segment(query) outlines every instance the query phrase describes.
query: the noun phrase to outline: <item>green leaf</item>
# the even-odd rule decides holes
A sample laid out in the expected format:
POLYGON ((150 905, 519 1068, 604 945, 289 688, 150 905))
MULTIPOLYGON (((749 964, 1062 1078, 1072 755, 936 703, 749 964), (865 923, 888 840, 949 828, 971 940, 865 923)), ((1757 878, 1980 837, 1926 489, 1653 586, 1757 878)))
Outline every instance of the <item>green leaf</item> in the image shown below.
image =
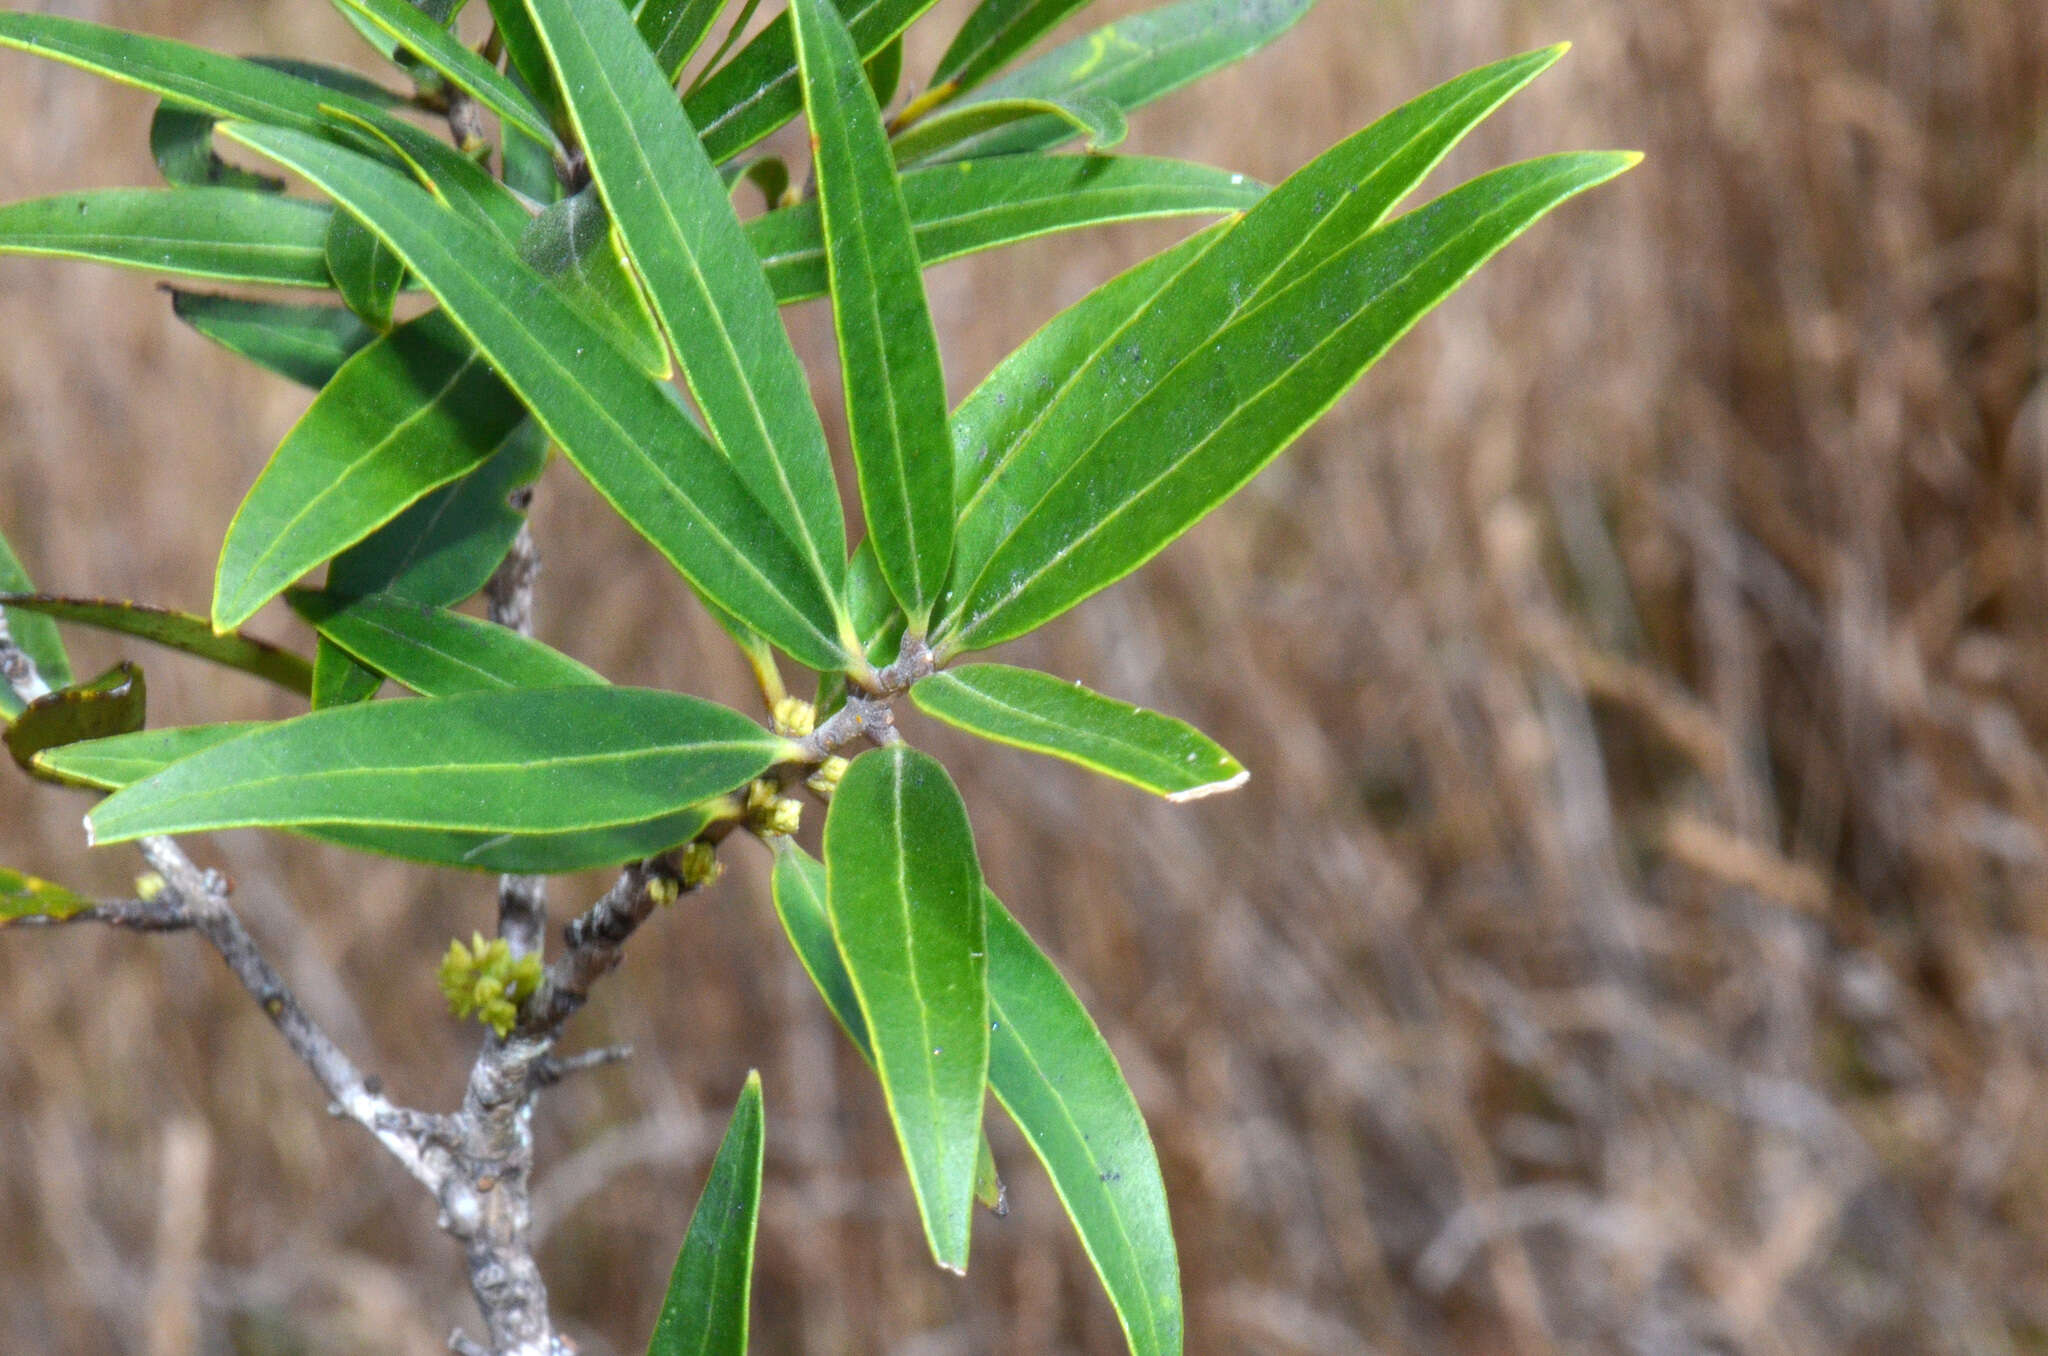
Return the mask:
POLYGON ((826 0, 791 0, 817 171, 816 178, 850 438, 866 523, 882 572, 917 632, 922 633, 945 579, 952 546, 953 510, 944 377, 908 212, 899 189, 878 107, 862 73, 849 35, 826 0))
POLYGON ((633 260, 712 435, 754 495, 796 543, 822 592, 836 596, 845 557, 845 533, 829 450, 802 370, 720 178, 667 83, 621 10, 565 0, 530 0, 530 7, 569 97, 570 112, 625 249, 633 260))
POLYGON ((730 20, 725 36, 704 62, 696 78, 684 90, 684 101, 687 109, 689 101, 698 91, 720 68, 727 54, 750 25, 761 0, 742 0, 739 10, 730 20))
POLYGON ((594 185, 550 205, 530 222, 519 242, 520 257, 555 284, 566 299, 607 334, 614 344, 644 371, 665 380, 673 371, 668 350, 641 290, 622 253, 609 216, 594 185))
POLYGON ((315 711, 371 699, 379 693, 385 680, 384 675, 362 664, 341 647, 322 638, 317 641, 310 704, 315 711))
POLYGON ((903 58, 903 38, 899 35, 873 55, 865 59, 863 67, 867 80, 878 106, 886 108, 900 86, 903 58))
POLYGON ((382 593, 351 599, 308 590, 292 590, 286 601, 326 639, 338 644, 363 663, 424 696, 444 696, 467 691, 602 684, 604 677, 547 645, 497 625, 439 607, 382 593))
MULTIPOLYGON (((795 45, 788 14, 777 16, 727 64, 716 71, 684 100, 691 123, 700 130, 706 152, 715 163, 724 161, 775 131, 802 111, 803 103, 795 45)), ((933 4, 934 0, 848 0, 839 10, 861 62, 873 58, 933 4)))
MULTIPOLYGON (((901 190, 915 230, 921 266, 928 268, 946 260, 1055 232, 1126 220, 1223 213, 1247 209, 1262 198, 1266 187, 1245 176, 1179 161, 1141 157, 1015 156, 910 169, 901 175, 901 190)), ((753 219, 746 228, 778 300, 784 304, 825 294, 827 276, 817 202, 807 202, 753 219)))
POLYGON ((761 195, 764 210, 771 211, 783 205, 791 186, 787 163, 778 155, 762 155, 742 164, 730 163, 720 170, 721 177, 727 184, 729 192, 737 192, 740 183, 752 184, 761 195))
POLYGON ((4 742, 20 768, 43 780, 57 780, 34 761, 38 753, 72 743, 125 733, 141 728, 146 717, 146 684, 141 668, 125 660, 91 680, 55 690, 29 703, 4 730, 4 742))
POLYGON ((764 1140, 761 1084, 758 1072, 750 1071, 694 1212, 648 1350, 650 1356, 744 1356, 748 1345, 750 1287, 760 1198, 764 1140))
POLYGON ((404 277, 404 265, 352 213, 337 210, 330 219, 324 242, 327 267, 335 287, 347 307, 377 331, 388 331, 392 325, 393 308, 404 277))
POLYGON ((57 884, 8 868, 0 867, 0 927, 24 918, 42 918, 56 921, 65 919, 94 906, 94 901, 57 884))
POLYGON ((725 6, 725 0, 645 0, 636 19, 637 32, 654 57, 657 66, 672 90, 684 67, 711 31, 725 6))
MULTIPOLYGON (((1100 99, 1129 112, 1264 47, 1292 27, 1310 8, 1315 0, 1182 0, 1116 21, 982 86, 977 101, 1028 97, 1058 100, 1100 99)), ((947 153, 954 158, 999 156, 1047 149, 1071 139, 1075 129, 1062 119, 1042 117, 1009 124, 963 142, 947 153)))
MULTIPOLYGON (((54 621, 36 612, 0 607, 0 619, 4 619, 13 642, 34 663, 43 682, 54 690, 72 683, 72 671, 68 656, 54 621)), ((0 535, 0 593, 34 593, 36 587, 4 535, 0 535)), ((11 717, 19 713, 23 705, 8 682, 0 678, 0 717, 11 717)))
POLYGON ((177 185, 195 187, 223 187, 251 191, 282 192, 284 181, 227 164, 213 151, 212 134, 218 119, 210 114, 195 111, 168 100, 160 102, 149 127, 149 140, 152 156, 167 182, 177 185))
POLYGON ((340 707, 284 721, 186 759, 106 800, 89 818, 97 842, 114 842, 148 835, 240 827, 357 826, 458 833, 551 833, 638 823, 732 790, 795 748, 722 706, 650 689, 591 687, 510 689, 340 707))
MULTIPOLYGON (((515 193, 480 164, 445 141, 404 120, 382 115, 366 118, 337 113, 334 124, 352 143, 382 146, 401 162, 439 203, 484 226, 509 243, 517 245, 530 224, 533 216, 515 193)), ((514 132, 507 140, 535 144, 514 132)), ((555 183, 551 169, 548 183, 555 183)))
POLYGON ((886 664, 899 653, 902 637, 907 628, 907 619, 891 594, 881 573, 872 542, 864 540, 849 564, 845 594, 849 613, 865 654, 873 664, 886 664))
POLYGON ((989 1045, 984 889, 964 805, 940 763, 901 744, 861 754, 848 769, 834 795, 824 831, 828 917, 872 1040, 875 1061, 934 1258, 957 1273, 966 1268, 989 1045))
POLYGON ((1048 116, 1062 120, 1083 137, 1088 151, 1105 150, 1120 143, 1128 132, 1123 112, 1112 102, 1099 98, 1072 98, 1018 97, 978 101, 941 109, 910 125, 893 139, 892 151, 899 166, 938 156, 955 145, 1011 123, 1048 116))
POLYGON ((237 632, 216 632, 204 617, 124 600, 77 598, 37 594, 0 594, 0 602, 12 613, 18 611, 34 612, 53 620, 88 626, 141 639, 256 676, 302 696, 310 691, 311 672, 306 661, 299 656, 260 639, 237 632))
POLYGON ((203 336, 266 369, 317 391, 327 383, 350 356, 376 337, 376 333, 348 309, 330 306, 264 302, 223 295, 171 290, 174 314, 203 336))
POLYGON ((449 82, 492 111, 507 124, 544 143, 553 142, 553 131, 543 113, 503 74, 465 46, 450 28, 429 18, 406 0, 343 0, 449 82))
MULTIPOLYGON (((525 90, 552 115, 556 128, 563 127, 561 97, 537 32, 523 0, 488 0, 488 6, 506 52, 511 70, 525 90)), ((515 127, 503 137, 508 153, 516 140, 530 146, 553 147, 557 141, 553 135, 537 139, 519 136, 515 127)))
MULTIPOLYGON (((636 861, 665 852, 695 838, 714 820, 736 816, 739 807, 729 799, 693 805, 634 823, 555 833, 467 833, 335 825, 303 826, 290 830, 300 836, 342 847, 459 868, 525 874, 553 874, 636 861)), ((48 750, 35 756, 37 767, 73 785, 115 790, 159 772, 176 761, 264 727, 260 722, 149 730, 48 750)))
POLYGON ((289 73, 253 60, 238 59, 182 43, 54 15, 0 11, 0 45, 53 59, 175 100, 189 108, 224 118, 244 119, 311 132, 321 131, 323 104, 359 113, 374 112, 376 104, 356 93, 329 87, 303 76, 311 66, 297 63, 289 73))
POLYGON ((1237 760, 1205 735, 1175 718, 1117 701, 1043 672, 994 664, 958 666, 919 681, 910 692, 915 705, 927 714, 981 737, 1065 759, 1174 801, 1189 801, 1241 786, 1249 776, 1237 760))
POLYGON ((431 312, 384 335, 349 359, 285 438, 230 523, 218 565, 212 612, 215 627, 237 626, 312 567, 362 538, 428 492, 470 471, 496 450, 524 414, 481 356, 440 312, 431 312))
POLYGON ((934 71, 931 82, 935 89, 949 83, 958 91, 969 89, 1003 66, 1070 15, 1086 5, 1090 0, 982 0, 951 42, 934 71))
POLYGON ((0 252, 79 259, 154 272, 235 282, 298 287, 330 288, 324 247, 331 211, 326 205, 270 194, 223 188, 109 189, 20 201, 0 208, 0 252))
POLYGON ((823 671, 843 664, 837 600, 822 592, 789 539, 695 426, 670 388, 647 379, 603 335, 547 289, 533 286, 535 275, 483 228, 434 207, 428 195, 391 170, 295 133, 237 124, 228 134, 309 177, 378 230, 483 351, 565 453, 624 517, 702 593, 807 666, 823 671))
POLYGON ((1134 1356, 1178 1356, 1182 1349, 1183 1325, 1179 1271, 1161 1171, 1142 1114, 1100 1032, 1058 972, 998 900, 987 897, 991 1036, 990 1086, 1042 1161, 1115 1308, 1134 1356))

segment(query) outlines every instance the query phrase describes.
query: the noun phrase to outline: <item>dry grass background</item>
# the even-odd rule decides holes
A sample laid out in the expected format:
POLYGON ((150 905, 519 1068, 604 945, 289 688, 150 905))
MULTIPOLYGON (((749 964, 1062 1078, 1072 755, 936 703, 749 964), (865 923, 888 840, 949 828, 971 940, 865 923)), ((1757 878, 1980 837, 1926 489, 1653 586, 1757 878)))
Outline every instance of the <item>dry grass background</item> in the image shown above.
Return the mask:
MULTIPOLYGON (((1639 145, 1648 164, 1538 228, 1418 331, 1285 459, 1158 563, 1010 654, 1197 721, 1255 771, 1234 797, 1168 808, 1070 769, 914 728, 953 763, 975 809, 990 878, 1090 999, 1153 1121, 1173 1196, 1195 1352, 2021 1352, 2048 1335, 2048 333, 2048 10, 1995 0, 1327 1, 1275 50, 1140 119, 1133 144, 1277 178, 1346 131, 1462 68, 1566 36, 1577 52, 1460 152, 1458 171, 1555 147, 1639 145)), ((469 1311, 458 1261, 408 1181, 317 1105, 311 1083, 198 943, 78 931, 0 939, 0 1347, 9 1352, 430 1352, 469 1311)), ((1113 1352, 1115 1325, 1043 1179, 1014 1134, 997 1135, 1017 1209, 979 1224, 971 1279, 947 1281, 927 1263, 878 1099, 783 951, 751 856, 722 889, 658 921, 573 1031, 579 1044, 633 1040, 639 1059, 553 1094, 542 1113, 544 1263, 570 1330, 589 1352, 638 1351, 710 1150, 747 1066, 764 1069, 771 1128, 756 1315, 762 1352, 1113 1352)), ((182 334, 147 281, 83 265, 0 263, 0 524, 48 585, 201 607, 225 518, 304 398, 182 334)), ((449 1102, 474 1038, 441 1016, 430 970, 448 935, 487 924, 487 884, 239 834, 203 851, 233 871, 254 927, 338 1036, 407 1101, 449 1102)), ((559 466, 541 490, 542 634, 616 676, 746 700, 745 677, 672 578, 559 466)), ((0 59, 0 198, 150 178, 142 98, 12 54, 0 59)), ((932 291, 957 391, 1054 309, 1173 233, 1136 229, 1043 243, 939 270, 932 291)), ((319 52, 344 32, 325 5, 76 0, 60 9, 241 50, 319 52)), ((76 798, 0 779, 0 848, 11 863, 119 890, 133 859, 82 853, 76 798)), ((283 709, 253 686, 159 658, 150 672, 159 721, 283 709)), ((791 321, 817 372, 829 366, 829 326, 814 306, 791 321)), ((557 889, 563 916, 597 883, 557 889)))

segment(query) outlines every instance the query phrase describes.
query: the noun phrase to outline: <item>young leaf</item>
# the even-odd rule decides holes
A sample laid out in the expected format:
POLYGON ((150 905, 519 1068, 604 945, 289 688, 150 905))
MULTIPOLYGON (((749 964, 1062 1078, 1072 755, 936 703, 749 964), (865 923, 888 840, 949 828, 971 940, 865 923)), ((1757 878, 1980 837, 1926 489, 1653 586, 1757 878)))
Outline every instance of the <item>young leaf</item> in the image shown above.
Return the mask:
POLYGON ((341 307, 265 302, 215 294, 171 290, 174 315, 203 336, 258 365, 316 391, 326 385, 349 357, 375 338, 377 334, 351 311, 341 307))
POLYGON ((1060 974, 993 895, 987 898, 991 1038, 990 1087, 1040 1157, 1114 1306, 1134 1356, 1178 1356, 1182 1349, 1183 1323, 1178 1266, 1163 1180, 1141 1112, 1100 1032, 1060 974))
POLYGON ((551 204, 531 220, 519 238, 519 256, 539 273, 552 280, 565 298, 606 333, 614 344, 648 374, 665 379, 672 373, 669 352, 649 310, 647 300, 621 252, 611 221, 594 185, 551 204))
POLYGON ((25 918, 41 918, 60 921, 93 906, 93 901, 62 886, 9 868, 0 867, 0 927, 25 918))
POLYGON ((384 336, 349 359, 285 438, 235 514, 220 552, 212 611, 215 626, 225 629, 241 624, 271 598, 314 566, 359 540, 425 494, 478 466, 524 418, 518 403, 446 316, 431 311, 384 336))
POLYGON ((510 689, 340 707, 275 724, 183 760, 109 798, 89 818, 97 842, 114 842, 148 835, 239 827, 358 826, 463 833, 549 833, 636 823, 730 791, 792 752, 793 746, 725 708, 670 692, 594 686, 551 689, 510 689))
MULTIPOLYGON (((1240 487, 1331 405, 1394 341, 1504 245, 1559 203, 1632 167, 1633 155, 1589 153, 1551 157, 1492 172, 1287 279, 1219 329, 1187 324, 1209 304, 1199 291, 1211 262, 1232 259, 1232 247, 1255 219, 1249 216, 1122 334, 1113 362, 1127 374, 1114 417, 1102 422, 1082 401, 1069 399, 1018 449, 1017 460, 1068 469, 1002 538, 977 578, 963 586, 944 639, 945 653, 986 646, 1031 630, 1136 568, 1240 487), (1165 368, 1146 349, 1154 331, 1164 344, 1183 344, 1193 328, 1202 344, 1165 368), (1078 427, 1087 433, 1062 445, 1078 427)), ((1215 281, 1252 288, 1227 274, 1215 281)))
POLYGON ((1019 97, 978 101, 940 110, 915 122, 894 137, 891 148, 899 166, 935 157, 956 145, 1009 123, 1050 116, 1066 122, 1083 138, 1086 151, 1105 150, 1120 143, 1128 132, 1123 111, 1108 99, 1084 97, 1063 98, 1019 97))
POLYGON ((828 914, 873 1045, 874 1057, 932 1252, 941 1266, 965 1273, 989 1046, 984 890, 965 808, 944 768, 929 756, 898 745, 864 753, 850 766, 833 797, 824 832, 828 914))
POLYGON ((55 780, 35 762, 36 755, 48 749, 140 729, 146 719, 146 682, 139 666, 123 661, 93 679, 50 692, 29 703, 0 736, 17 764, 34 777, 55 780))
MULTIPOLYGON (((1152 157, 1012 156, 994 160, 950 163, 904 171, 899 182, 916 237, 921 266, 928 268, 949 259, 1050 233, 1119 221, 1242 211, 1260 201, 1266 187, 1246 176, 1190 163, 1152 157)), ((747 231, 779 302, 785 304, 825 294, 827 277, 818 205, 813 201, 765 214, 748 223, 747 231)))
POLYGON ((435 207, 427 195, 392 170, 307 137, 278 129, 236 125, 225 133, 304 174, 378 230, 471 337, 568 456, 623 516, 705 595, 810 668, 826 670, 844 663, 837 599, 823 592, 786 535, 694 425, 671 390, 646 378, 589 323, 542 286, 501 241, 481 227, 435 207))
POLYGON ((435 21, 405 0, 342 0, 453 85, 468 94, 510 126, 543 143, 553 142, 553 132, 545 116, 512 81, 465 46, 447 25, 435 21))
POLYGON ((991 740, 1063 758, 1174 801, 1193 800, 1241 786, 1249 776, 1237 760, 1203 734, 1175 718, 1120 702, 1042 672, 993 664, 958 666, 921 680, 910 691, 917 708, 949 724, 991 740))
MULTIPOLYGON (((705 150, 715 164, 724 161, 775 131, 803 109, 803 96, 789 14, 780 15, 745 45, 730 62, 716 70, 684 99, 690 122, 700 130, 705 150)), ((933 4, 935 0, 849 0, 839 11, 861 62, 873 58, 933 4)))
POLYGON ((189 108, 224 118, 244 119, 311 132, 322 130, 324 104, 357 113, 374 112, 378 104, 358 94, 305 78, 311 67, 294 63, 285 71, 259 61, 232 58, 195 46, 56 15, 0 11, 0 45, 53 59, 172 99, 189 108))
MULTIPOLYGON (((1311 7, 1315 0, 1182 0, 1113 22, 983 86, 976 102, 1015 98, 1100 99, 1129 112, 1264 47, 1292 27, 1311 7)), ((1072 138, 1075 128, 1061 119, 1044 116, 1005 125, 964 141, 946 153, 954 158, 999 156, 1048 149, 1072 138)))
POLYGON ((636 18, 636 28, 671 90, 683 68, 711 31, 725 6, 725 0, 646 0, 636 18))
POLYGON ((549 646, 498 625, 435 606, 381 593, 353 599, 306 590, 289 591, 286 601, 325 638, 339 645, 361 662, 418 693, 430 697, 490 689, 552 687, 605 683, 602 676, 549 646))
MULTIPOLYGON (((73 678, 68 656, 54 621, 36 612, 0 607, 0 620, 4 620, 13 642, 34 663, 43 682, 53 690, 68 686, 73 678)), ((4 536, 0 534, 0 593, 34 593, 32 580, 4 536)), ((0 680, 0 717, 12 717, 23 708, 10 683, 0 680)))
POLYGON ((32 612, 49 618, 135 637, 256 676, 303 697, 310 689, 311 671, 303 658, 270 643, 238 632, 216 632, 204 617, 123 600, 61 597, 37 594, 0 594, 0 601, 11 613, 32 612))
POLYGON ((801 368, 724 186, 676 99, 623 10, 565 0, 530 0, 530 8, 558 71, 597 185, 674 349, 709 429, 749 488, 800 548, 821 589, 835 595, 844 571, 845 533, 829 450, 801 368))
POLYGON ((816 166, 817 187, 851 443, 868 531, 884 575, 916 632, 922 633, 944 580, 951 553, 954 515, 943 373, 908 213, 898 186, 878 108, 859 66, 852 40, 827 0, 791 0, 816 166))
POLYGON ((79 259, 160 273, 264 285, 327 288, 332 285, 325 258, 325 239, 332 211, 325 205, 271 194, 223 188, 109 189, 22 201, 0 206, 0 252, 79 259))
POLYGON ((404 265, 352 213, 337 210, 329 220, 324 242, 327 267, 335 287, 347 307, 377 331, 388 331, 392 326, 393 308, 404 277, 404 265))
POLYGON ((982 0, 946 49, 931 77, 934 90, 950 84, 955 93, 972 88, 1004 65, 1071 14, 1088 4, 1088 0, 982 0))
POLYGON ((750 1072, 692 1217, 648 1351, 650 1356, 744 1356, 748 1346, 749 1301, 763 1162, 763 1116, 759 1072, 750 1072))

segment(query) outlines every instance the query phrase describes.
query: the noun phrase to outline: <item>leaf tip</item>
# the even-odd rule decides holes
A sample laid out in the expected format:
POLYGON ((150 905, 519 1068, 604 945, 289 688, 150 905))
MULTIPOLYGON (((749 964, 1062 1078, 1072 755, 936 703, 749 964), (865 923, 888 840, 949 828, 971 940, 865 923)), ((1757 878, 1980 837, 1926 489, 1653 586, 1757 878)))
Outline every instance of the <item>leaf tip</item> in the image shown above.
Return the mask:
POLYGON ((1169 794, 1166 798, 1171 803, 1184 803, 1231 791, 1245 785, 1249 778, 1249 770, 1240 768, 1236 774, 1227 778, 1169 794))

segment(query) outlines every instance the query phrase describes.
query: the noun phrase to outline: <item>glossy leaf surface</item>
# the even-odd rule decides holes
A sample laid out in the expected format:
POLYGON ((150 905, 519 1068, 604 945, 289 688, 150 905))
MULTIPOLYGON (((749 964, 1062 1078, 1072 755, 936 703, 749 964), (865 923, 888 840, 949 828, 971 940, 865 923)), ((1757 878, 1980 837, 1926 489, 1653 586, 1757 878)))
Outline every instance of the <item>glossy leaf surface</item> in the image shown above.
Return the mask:
POLYGON ((348 358, 376 337, 376 332, 350 311, 342 307, 256 301, 237 297, 172 290, 173 314, 205 337, 256 364, 316 391, 327 384, 348 358))
POLYGON ((624 517, 705 595, 806 665, 823 671, 841 664, 837 602, 819 590, 796 548, 694 425, 671 391, 647 379, 592 326, 546 289, 532 286, 534 275, 485 229, 433 206, 431 198, 393 171, 306 137, 276 129, 236 125, 230 134, 304 174, 377 228, 512 386, 565 453, 624 517))
POLYGON ((759 1073, 750 1071, 695 1209, 648 1350, 650 1356, 743 1356, 747 1352, 751 1279, 760 1200, 764 1134, 761 1083, 759 1073))
POLYGON ((50 692, 29 703, 6 727, 2 737, 10 754, 22 769, 41 779, 55 780, 35 762, 36 754, 65 745, 141 729, 146 717, 146 682, 140 667, 124 661, 90 680, 50 692))
POLYGON ((588 187, 547 207, 528 224, 519 240, 519 256, 539 273, 553 281, 566 299, 607 334, 615 345, 648 374, 665 379, 672 371, 669 353, 640 288, 618 246, 610 218, 595 187, 588 187))
POLYGON ((1183 1323, 1178 1266, 1161 1171, 1142 1114, 1098 1028, 1060 974, 993 895, 987 898, 991 1037, 990 1086, 1044 1165, 1112 1302, 1134 1356, 1177 1356, 1182 1349, 1183 1323))
POLYGON ((1123 112, 1115 103, 1099 98, 1012 97, 977 101, 939 110, 915 123, 892 139, 892 150, 899 165, 940 155, 957 145, 1016 122, 1048 117, 1069 123, 1073 133, 1082 137, 1086 151, 1106 150, 1120 143, 1128 132, 1123 112))
POLYGON ((228 722, 216 724, 135 731, 47 749, 34 755, 38 768, 71 784, 113 791, 157 772, 178 760, 263 727, 263 722, 228 722))
POLYGON ((593 173, 712 435, 754 495, 799 546, 821 590, 834 595, 844 569, 845 533, 830 455, 805 377, 725 188, 673 93, 623 12, 604 6, 582 8, 570 0, 529 0, 558 71, 593 173))
POLYGON ((898 745, 864 753, 851 764, 833 798, 824 833, 828 914, 872 1041, 875 1060, 933 1255, 944 1268, 965 1271, 989 1048, 984 890, 965 808, 944 769, 929 756, 898 745))
POLYGON ((390 330, 395 302, 404 276, 404 266, 352 213, 337 211, 330 218, 324 241, 326 261, 333 284, 346 306, 375 330, 390 330))
POLYGON ((34 917, 61 920, 93 906, 94 901, 55 883, 0 866, 0 927, 24 918, 34 917))
POLYGON ((931 84, 936 87, 949 83, 961 92, 974 87, 1070 15, 1086 5, 1090 0, 982 0, 946 49, 934 71, 931 84))
POLYGON ((790 752, 791 745, 723 707, 671 693, 609 686, 492 691, 332 708, 280 723, 188 758, 116 794, 95 810, 90 820, 98 841, 233 827, 358 825, 440 833, 551 833, 638 823, 729 791, 790 752))
POLYGON ((520 406, 461 333, 440 312, 430 312, 367 346, 347 361, 285 438, 245 498, 229 527, 218 564, 212 613, 215 626, 235 627, 314 566, 360 540, 425 494, 477 467, 525 417, 520 406))
POLYGON ((604 683, 602 676, 553 648, 499 625, 443 608, 382 593, 351 599, 298 589, 286 595, 292 607, 327 639, 341 646, 359 661, 424 696, 441 696, 489 689, 555 687, 604 683))
MULTIPOLYGON (((1062 100, 1100 99, 1129 112, 1264 47, 1292 27, 1312 6, 1315 0, 1180 0, 1174 3, 1125 18, 1056 49, 981 86, 976 101, 1023 97, 1062 100)), ((948 154, 958 157, 1008 155, 1047 149, 1074 137, 1073 126, 1055 117, 1041 117, 1005 125, 963 142, 948 154)))
POLYGON ((406 0, 342 0, 457 88, 461 89, 508 124, 541 142, 552 142, 554 134, 545 117, 516 85, 461 42, 449 27, 433 19, 406 0))
POLYGON ((668 84, 672 87, 686 64, 712 29, 725 6, 725 0, 646 0, 635 19, 638 32, 668 84))
MULTIPOLYGON (((35 664, 44 683, 54 689, 69 685, 73 678, 68 656, 54 621, 38 612, 0 608, 12 640, 35 664)), ((32 594, 36 591, 31 578, 4 536, 0 534, 0 593, 32 594)), ((8 682, 0 679, 0 717, 11 717, 21 710, 23 704, 8 682)))
POLYGON ((159 273, 234 282, 295 287, 331 287, 324 251, 331 210, 324 205, 273 194, 223 188, 107 189, 28 200, 0 206, 0 253, 70 258, 159 273))
POLYGON ((7 594, 0 597, 10 613, 32 612, 48 618, 138 638, 258 677, 302 696, 310 690, 310 668, 303 658, 268 642, 236 632, 216 632, 204 617, 124 600, 7 594))
POLYGON ((1192 800, 1241 786, 1249 775, 1237 760, 1206 736, 1178 719, 1121 702, 1040 671, 993 664, 955 666, 918 682, 910 691, 917 708, 955 727, 989 739, 1065 759, 1175 801, 1192 800))
MULTIPOLYGON (((922 266, 1056 232, 1127 220, 1222 213, 1245 210, 1261 199, 1266 187, 1245 176, 1186 162, 1143 157, 1025 156, 945 164, 904 171, 900 181, 922 266)), ((827 277, 817 203, 807 202, 753 219, 746 228, 779 302, 788 303, 826 294, 827 277)))
POLYGON ((828 0, 791 0, 808 118, 811 125, 817 189, 850 438, 866 522, 884 576, 915 630, 921 632, 943 586, 951 552, 953 510, 944 377, 908 212, 898 186, 881 116, 850 37, 828 0))

